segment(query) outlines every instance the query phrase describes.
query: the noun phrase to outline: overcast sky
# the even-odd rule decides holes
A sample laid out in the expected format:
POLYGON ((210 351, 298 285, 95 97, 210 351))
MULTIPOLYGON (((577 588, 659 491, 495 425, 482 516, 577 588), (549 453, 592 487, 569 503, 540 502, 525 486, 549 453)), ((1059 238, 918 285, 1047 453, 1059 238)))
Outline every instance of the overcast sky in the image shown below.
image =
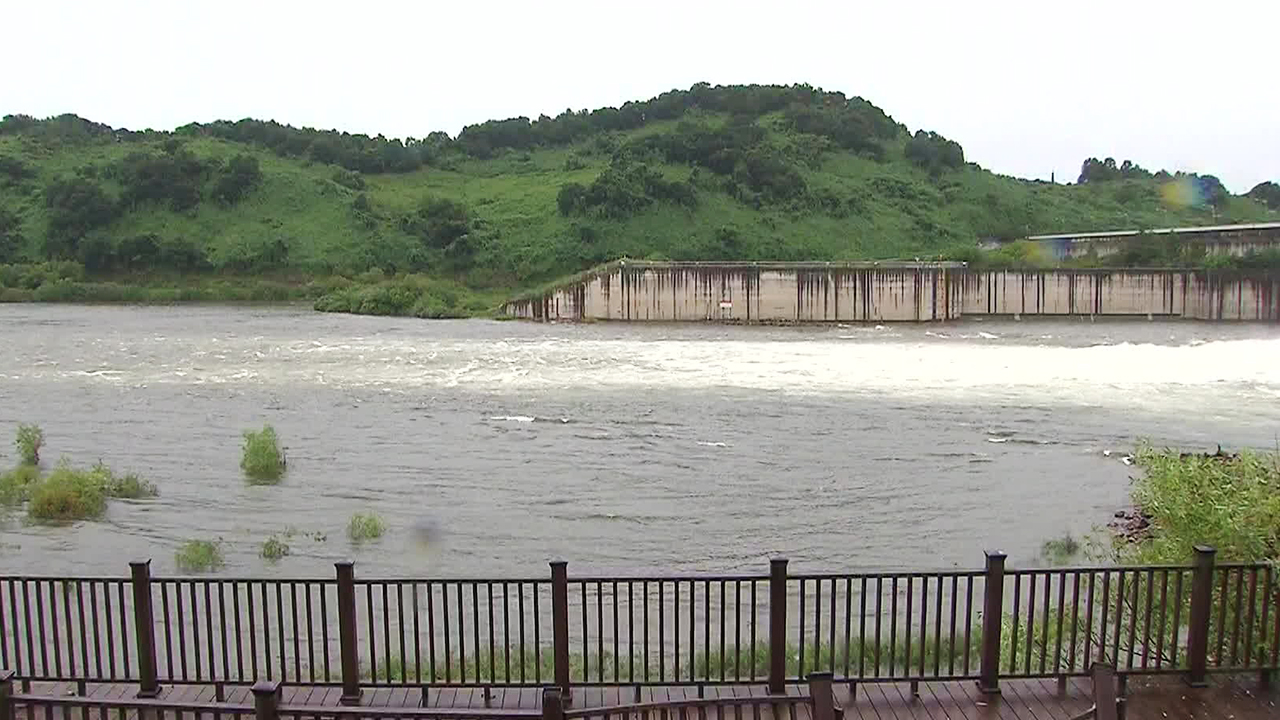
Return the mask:
POLYGON ((83 2, 0 0, 5 70, 0 76, 0 112, 47 116, 69 111, 116 127, 169 129, 194 120, 262 118, 293 124, 403 137, 443 130, 455 135, 466 123, 619 104, 705 81, 715 84, 804 82, 868 99, 909 127, 935 130, 963 144, 967 158, 995 171, 1025 177, 1074 181, 1085 156, 1129 158, 1148 168, 1215 173, 1237 194, 1264 180, 1280 180, 1280 95, 1275 84, 1280 3, 1275 0, 1134 0, 890 2, 607 2, 508 2, 355 1, 83 2))

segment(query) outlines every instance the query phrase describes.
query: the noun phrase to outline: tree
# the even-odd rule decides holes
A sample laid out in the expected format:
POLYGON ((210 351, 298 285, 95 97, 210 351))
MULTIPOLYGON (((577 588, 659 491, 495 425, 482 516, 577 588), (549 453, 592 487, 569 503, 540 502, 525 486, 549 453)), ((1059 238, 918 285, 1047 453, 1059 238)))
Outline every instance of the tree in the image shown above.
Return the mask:
POLYGON ((471 223, 469 212, 464 205, 445 198, 426 198, 420 204, 418 209, 402 218, 401 225, 405 232, 418 238, 428 249, 445 249, 468 234, 471 223))
POLYGON ((1216 209, 1222 209, 1230 198, 1230 194, 1216 176, 1210 175, 1204 175, 1196 176, 1191 176, 1197 184, 1200 195, 1204 202, 1216 209))
POLYGON ((129 153, 115 170, 124 189, 122 200, 130 206, 145 202, 168 202, 173 209, 179 211, 190 209, 199 203, 205 165, 189 151, 179 146, 163 154, 140 152, 129 153))
POLYGON ((99 185, 87 179, 77 177, 52 181, 45 189, 45 199, 48 212, 48 234, 46 238, 47 253, 52 257, 71 258, 75 256, 78 243, 91 230, 107 225, 115 219, 118 207, 99 185))
POLYGON ((251 155, 242 153, 233 157, 220 172, 214 190, 214 195, 219 201, 229 205, 234 204, 240 200, 257 185, 261 182, 263 176, 257 158, 251 155))
POLYGON ((20 158, 7 155, 0 155, 0 187, 10 186, 17 187, 23 185, 26 181, 34 179, 37 175, 36 169, 20 158))
POLYGON ((907 159, 936 176, 947 169, 958 169, 964 166, 964 155, 961 145, 936 133, 918 130, 905 146, 905 155, 907 159))
POLYGON ((583 212, 587 191, 586 187, 579 183, 571 182, 562 186, 557 195, 557 204, 559 213, 566 216, 583 212))
POLYGON ((17 259, 25 242, 25 238, 22 232, 22 226, 21 219, 14 213, 0 206, 0 264, 5 264, 13 262, 17 259))
POLYGON ((1263 203, 1269 208, 1275 210, 1280 208, 1280 184, 1269 181, 1256 184, 1247 194, 1247 196, 1259 202, 1263 203))

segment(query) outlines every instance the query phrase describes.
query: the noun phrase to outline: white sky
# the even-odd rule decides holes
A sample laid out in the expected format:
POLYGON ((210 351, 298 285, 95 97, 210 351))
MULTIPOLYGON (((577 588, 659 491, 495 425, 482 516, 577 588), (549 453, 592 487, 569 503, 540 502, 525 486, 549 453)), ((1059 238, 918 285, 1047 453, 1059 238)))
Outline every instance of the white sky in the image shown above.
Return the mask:
POLYGON ((461 3, 310 0, 98 2, 0 0, 0 46, 7 68, 0 76, 0 112, 45 116, 69 111, 116 127, 168 129, 195 120, 254 118, 398 137, 417 136, 491 119, 613 105, 706 81, 715 84, 801 82, 866 98, 909 127, 935 130, 962 143, 968 158, 1002 174, 1073 181, 1085 156, 1129 158, 1148 168, 1216 173, 1232 192, 1243 193, 1261 180, 1280 180, 1280 95, 1275 86, 1280 3, 1275 0, 950 1, 794 2, 607 2, 479 2, 461 3))

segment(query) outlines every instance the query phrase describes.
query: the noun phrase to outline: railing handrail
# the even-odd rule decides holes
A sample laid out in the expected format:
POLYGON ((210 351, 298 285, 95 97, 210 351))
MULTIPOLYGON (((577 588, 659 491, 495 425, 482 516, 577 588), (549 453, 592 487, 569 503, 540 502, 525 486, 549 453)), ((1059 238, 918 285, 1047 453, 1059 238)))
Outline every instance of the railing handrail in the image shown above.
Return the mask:
POLYGON ((776 695, 771 694, 746 697, 687 698, 675 700, 653 701, 565 710, 565 718, 577 718, 623 714, 633 714, 656 710, 707 707, 767 705, 786 703, 793 704, 813 704, 813 698, 808 695, 776 695))
MULTIPOLYGON (((823 580, 857 578, 981 577, 985 571, 981 569, 908 569, 886 568, 823 572, 792 572, 787 575, 788 580, 823 580)), ((769 574, 680 573, 682 574, 569 575, 571 583, 677 582, 768 582, 769 574)), ((397 585, 424 584, 534 584, 550 584, 550 577, 451 577, 445 576, 423 577, 357 577, 353 580, 356 585, 392 584, 397 585)), ((334 577, 264 577, 209 575, 153 575, 150 581, 155 584, 190 583, 243 583, 336 585, 334 577)), ((1036 567, 1007 567, 1005 576, 1014 575, 1131 571, 1190 571, 1196 568, 1191 564, 1110 564, 1036 567)), ((129 576, 91 576, 0 574, 0 581, 27 582, 97 582, 130 583, 129 576)), ((1222 562, 1214 564, 1217 569, 1264 569, 1272 565, 1267 562, 1222 562)))

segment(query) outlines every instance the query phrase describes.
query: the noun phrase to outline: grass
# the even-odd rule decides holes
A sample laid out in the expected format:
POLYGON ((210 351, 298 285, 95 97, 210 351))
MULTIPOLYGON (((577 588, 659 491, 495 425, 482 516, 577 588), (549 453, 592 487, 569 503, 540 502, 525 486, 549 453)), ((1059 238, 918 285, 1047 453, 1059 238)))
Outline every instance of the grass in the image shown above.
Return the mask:
POLYGON ((373 540, 382 537, 386 529, 386 524, 377 514, 371 513, 355 513, 350 519, 347 530, 349 538, 354 542, 358 543, 373 540))
POLYGON ((58 523, 80 520, 91 520, 101 517, 106 511, 108 497, 100 476, 92 470, 87 471, 75 469, 66 464, 61 464, 46 477, 30 485, 29 490, 28 516, 37 522, 58 523))
POLYGON ((182 572, 193 573, 204 573, 217 571, 226 565, 221 547, 221 541, 198 540, 194 539, 185 541, 178 549, 175 554, 176 567, 182 572))
MULTIPOLYGON (((768 676, 770 646, 766 640, 752 646, 728 647, 722 656, 718 651, 696 653, 690 666, 687 653, 682 652, 680 659, 668 656, 660 665, 656 657, 645 658, 637 646, 634 654, 616 656, 609 651, 570 652, 570 678, 625 682, 632 679, 669 680, 708 679, 763 678, 768 676)), ((485 647, 477 654, 468 652, 464 659, 451 652, 447 664, 444 657, 437 657, 434 665, 424 658, 421 665, 394 655, 380 654, 371 665, 367 660, 362 661, 362 677, 382 682, 429 681, 441 682, 463 678, 491 682, 515 682, 539 677, 548 680, 554 677, 553 653, 549 646, 537 653, 533 647, 508 646, 496 646, 492 663, 485 647)), ((934 638, 900 640, 891 646, 885 638, 878 647, 870 637, 865 641, 851 637, 847 666, 844 644, 838 641, 835 652, 824 642, 815 656, 813 644, 807 644, 802 664, 798 645, 787 644, 785 673, 790 677, 802 677, 812 672, 833 668, 841 674, 846 666, 854 676, 860 668, 868 675, 874 675, 878 660, 881 674, 888 674, 891 659, 898 673, 903 673, 907 657, 918 673, 923 654, 926 673, 931 673, 936 658, 943 674, 951 663, 958 671, 964 664, 964 647, 952 648, 945 638, 938 644, 941 652, 935 653, 934 638)), ((971 669, 978 666, 979 653, 975 637, 969 657, 971 669)))
POLYGON ((15 437, 15 444, 20 462, 25 465, 38 465, 40 461, 39 453, 44 443, 43 431, 38 425, 20 424, 15 437))
POLYGON ((273 562, 282 559, 290 554, 290 547, 286 542, 274 535, 265 540, 260 550, 260 555, 262 558, 273 562))
POLYGON ((1041 546, 1040 557, 1051 565, 1064 565, 1079 555, 1082 548, 1081 544, 1069 532, 1060 537, 1045 541, 1041 546))
POLYGON ((259 431, 244 430, 241 467, 247 478, 254 483, 265 484, 275 484, 280 480, 286 470, 286 459, 283 451, 280 447, 277 435, 273 427, 267 424, 259 431))

